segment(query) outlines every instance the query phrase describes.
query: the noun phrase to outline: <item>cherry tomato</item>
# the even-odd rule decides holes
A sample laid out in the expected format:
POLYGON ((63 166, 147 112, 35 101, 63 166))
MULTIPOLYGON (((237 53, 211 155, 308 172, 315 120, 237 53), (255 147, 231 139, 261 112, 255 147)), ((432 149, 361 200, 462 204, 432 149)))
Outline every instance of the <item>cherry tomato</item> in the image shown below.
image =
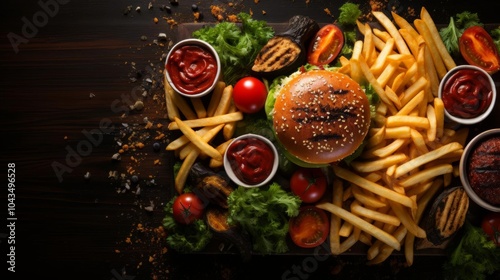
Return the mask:
POLYGON ((233 100, 236 107, 241 111, 245 113, 255 113, 259 111, 264 107, 267 96, 267 89, 265 85, 262 81, 257 78, 253 77, 245 77, 236 82, 233 89, 233 100))
POLYGON ((326 177, 320 168, 303 168, 301 167, 295 171, 292 175, 290 182, 290 188, 292 192, 299 197, 303 202, 308 203, 314 203, 320 200, 325 193, 327 184, 326 177))
POLYGON ((314 206, 305 206, 300 208, 299 213, 297 216, 290 219, 289 228, 290 237, 297 246, 304 248, 313 248, 323 243, 326 239, 329 233, 329 228, 330 226, 328 217, 325 211, 314 206))
POLYGON ((202 218, 204 210, 204 205, 200 198, 193 193, 183 193, 177 197, 174 201, 173 206, 173 216, 175 220, 179 223, 184 224, 190 224, 199 219, 202 218))
POLYGON ((497 48, 488 32, 483 28, 479 26, 473 26, 465 29, 459 40, 459 48, 463 57, 469 64, 477 66, 492 74, 500 70, 500 59, 497 48))
POLYGON ((491 240, 498 246, 500 246, 500 213, 496 212, 491 212, 486 215, 483 219, 481 225, 482 229, 489 238, 491 240))
POLYGON ((328 64, 332 62, 338 56, 342 49, 344 44, 344 35, 341 29, 337 26, 333 24, 327 24, 320 29, 313 38, 309 46, 307 59, 308 63, 319 66, 328 64))

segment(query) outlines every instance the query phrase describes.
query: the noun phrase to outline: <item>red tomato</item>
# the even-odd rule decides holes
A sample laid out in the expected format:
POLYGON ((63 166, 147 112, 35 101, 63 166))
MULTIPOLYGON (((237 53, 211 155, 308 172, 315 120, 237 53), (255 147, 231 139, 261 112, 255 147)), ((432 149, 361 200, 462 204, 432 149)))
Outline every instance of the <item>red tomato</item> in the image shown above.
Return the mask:
POLYGON ((328 217, 325 211, 314 206, 305 206, 300 208, 298 216, 291 218, 289 225, 289 231, 292 241, 298 246, 304 248, 313 248, 323 243, 326 239, 329 233, 329 226, 330 226, 328 217))
POLYGON ((459 48, 462 55, 469 64, 477 66, 492 74, 500 70, 500 59, 497 48, 492 38, 486 30, 479 26, 473 26, 466 29, 461 36, 459 40, 459 48))
POLYGON ((264 107, 267 96, 267 89, 264 83, 260 80, 254 77, 244 77, 237 82, 234 86, 233 91, 233 100, 236 107, 241 111, 245 113, 256 113, 264 107))
POLYGON ((489 238, 491 240, 498 246, 500 246, 500 213, 496 212, 491 212, 486 215, 483 219, 481 225, 482 229, 489 238))
POLYGON ((292 175, 290 182, 290 188, 292 192, 299 197, 303 202, 308 203, 314 203, 320 200, 325 193, 327 184, 326 177, 320 168, 298 168, 292 175))
POLYGON ((326 65, 330 63, 338 56, 342 49, 344 44, 344 35, 341 29, 337 26, 333 24, 327 24, 320 29, 316 34, 309 46, 308 55, 307 59, 308 63, 319 66, 322 65, 326 65))
POLYGON ((200 198, 193 193, 186 193, 179 195, 174 201, 173 206, 173 216, 175 220, 179 223, 184 224, 190 224, 199 219, 202 218, 204 210, 204 205, 200 198))

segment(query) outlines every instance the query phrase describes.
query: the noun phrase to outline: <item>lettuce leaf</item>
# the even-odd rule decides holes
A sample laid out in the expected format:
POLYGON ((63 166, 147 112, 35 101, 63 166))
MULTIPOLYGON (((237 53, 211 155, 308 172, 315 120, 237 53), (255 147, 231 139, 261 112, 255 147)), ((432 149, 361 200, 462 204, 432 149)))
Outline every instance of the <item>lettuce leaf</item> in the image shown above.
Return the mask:
POLYGON ((301 202, 300 198, 282 189, 280 185, 276 183, 272 183, 269 187, 251 188, 239 187, 232 192, 228 198, 229 212, 228 223, 238 225, 248 232, 252 239, 253 250, 262 254, 283 253, 289 250, 286 242, 286 237, 288 233, 288 228, 289 218, 298 215, 299 209, 301 202))
POLYGON ((234 85, 237 80, 249 74, 250 69, 256 56, 261 49, 274 35, 274 30, 264 21, 253 20, 250 15, 242 12, 237 15, 242 25, 231 22, 222 22, 212 26, 206 26, 193 32, 193 37, 203 40, 212 45, 217 52, 220 58, 222 70, 222 74, 226 83, 234 85))

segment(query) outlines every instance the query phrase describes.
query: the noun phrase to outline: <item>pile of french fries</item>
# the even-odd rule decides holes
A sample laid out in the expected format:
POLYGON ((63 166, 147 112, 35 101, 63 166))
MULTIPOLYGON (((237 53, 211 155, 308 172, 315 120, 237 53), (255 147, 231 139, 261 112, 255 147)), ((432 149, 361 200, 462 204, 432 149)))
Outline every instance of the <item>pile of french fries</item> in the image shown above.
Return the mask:
POLYGON ((457 164, 463 151, 468 131, 466 127, 455 131, 445 126, 443 102, 438 97, 439 81, 456 64, 446 50, 433 20, 426 9, 422 8, 420 17, 411 24, 396 13, 392 13, 394 21, 381 12, 372 12, 381 27, 358 22, 358 28, 364 39, 355 42, 352 58, 348 59, 344 57, 340 58, 342 64, 340 71, 349 75, 361 84, 369 82, 382 100, 376 111, 375 124, 369 130, 366 147, 360 158, 353 162, 349 168, 334 165, 333 202, 323 202, 316 206, 332 213, 331 218, 330 245, 332 254, 340 254, 348 250, 359 241, 368 245, 367 257, 369 265, 384 262, 396 250, 403 250, 408 266, 413 263, 415 238, 426 238, 426 232, 419 225, 423 212, 436 193, 448 186, 459 173, 457 164))
POLYGON ((235 108, 232 97, 233 87, 222 81, 218 81, 211 95, 207 106, 204 105, 201 98, 190 98, 188 100, 173 90, 165 78, 164 83, 167 112, 170 122, 168 126, 168 130, 180 130, 183 135, 167 144, 166 150, 170 151, 174 151, 176 156, 182 161, 182 165, 175 178, 175 188, 178 194, 182 193, 190 170, 192 166, 198 158, 203 158, 210 157, 209 166, 213 168, 220 168, 223 164, 223 156, 230 142, 232 141, 236 125, 236 122, 243 119, 243 114, 235 108), (218 145, 213 144, 213 139, 221 132, 224 141, 218 145))

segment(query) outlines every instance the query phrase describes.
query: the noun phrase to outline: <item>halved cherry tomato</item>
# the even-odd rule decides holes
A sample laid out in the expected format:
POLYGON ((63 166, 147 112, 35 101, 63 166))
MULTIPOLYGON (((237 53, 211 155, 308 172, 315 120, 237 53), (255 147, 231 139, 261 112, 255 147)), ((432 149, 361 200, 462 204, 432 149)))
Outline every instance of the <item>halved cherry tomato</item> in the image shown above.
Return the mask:
POLYGON ((482 221, 481 227, 484 232, 488 237, 491 240, 498 246, 500 246, 500 213, 496 212, 492 212, 487 214, 486 215, 482 221))
POLYGON ((326 65, 332 62, 338 55, 341 51, 343 47, 344 43, 344 35, 341 29, 337 26, 333 24, 327 24, 320 29, 316 34, 311 42, 309 46, 308 53, 308 63, 319 66, 322 65, 326 65))
POLYGON ((492 38, 486 30, 479 26, 473 26, 465 29, 459 40, 459 48, 463 57, 469 64, 477 66, 492 74, 500 70, 500 58, 495 44, 492 38))
POLYGON ((298 246, 304 248, 313 248, 323 243, 326 239, 329 233, 329 228, 330 226, 328 217, 325 211, 314 206, 305 206, 300 208, 299 213, 297 216, 290 219, 289 227, 289 231, 292 241, 298 246))
POLYGON ((302 201, 306 203, 312 203, 316 202, 321 199, 325 192, 327 183, 325 175, 320 168, 298 168, 292 175, 290 182, 290 189, 295 195, 299 196, 302 201))

